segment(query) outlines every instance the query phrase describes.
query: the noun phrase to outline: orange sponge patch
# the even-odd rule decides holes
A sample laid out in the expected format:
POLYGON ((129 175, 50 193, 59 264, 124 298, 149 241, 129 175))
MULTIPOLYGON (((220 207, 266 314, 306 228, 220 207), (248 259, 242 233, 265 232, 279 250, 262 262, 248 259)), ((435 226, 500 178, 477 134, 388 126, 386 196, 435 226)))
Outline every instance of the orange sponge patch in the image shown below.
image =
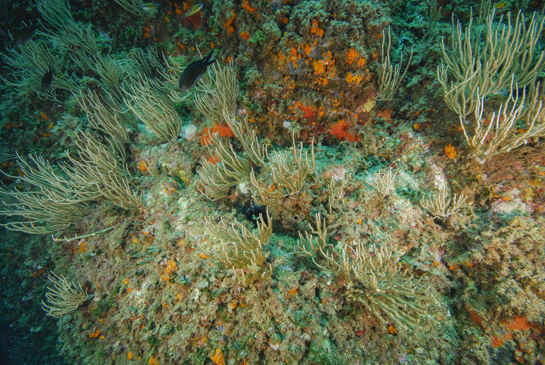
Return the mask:
POLYGON ((331 135, 335 135, 340 140, 346 140, 350 142, 359 142, 361 141, 361 137, 352 132, 349 132, 350 125, 343 120, 339 120, 334 126, 333 124, 331 131, 328 133, 331 135))

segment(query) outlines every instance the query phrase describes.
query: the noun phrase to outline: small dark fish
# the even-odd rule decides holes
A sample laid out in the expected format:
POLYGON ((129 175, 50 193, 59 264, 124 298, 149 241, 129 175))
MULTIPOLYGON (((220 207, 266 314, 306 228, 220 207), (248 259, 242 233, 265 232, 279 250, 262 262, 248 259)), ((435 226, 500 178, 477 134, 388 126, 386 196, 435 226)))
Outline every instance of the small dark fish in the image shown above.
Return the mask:
POLYGON ((37 29, 37 25, 30 24, 30 25, 18 30, 13 33, 12 37, 15 43, 20 44, 26 43, 34 34, 36 29, 37 29))
POLYGON ((52 83, 54 70, 50 67, 48 71, 43 75, 41 82, 41 86, 45 89, 50 87, 51 83, 52 83))
POLYGON ((186 67, 181 75, 179 83, 179 90, 187 90, 193 87, 204 74, 207 70, 207 67, 217 60, 212 60, 213 53, 213 49, 206 57, 200 60, 196 61, 192 63, 186 67))

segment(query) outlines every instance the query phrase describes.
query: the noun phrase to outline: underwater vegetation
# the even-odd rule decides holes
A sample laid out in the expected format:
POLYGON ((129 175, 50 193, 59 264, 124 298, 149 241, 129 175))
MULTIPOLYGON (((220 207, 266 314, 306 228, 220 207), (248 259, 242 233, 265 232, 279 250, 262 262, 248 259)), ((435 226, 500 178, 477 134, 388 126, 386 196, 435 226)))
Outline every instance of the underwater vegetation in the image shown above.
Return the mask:
POLYGON ((0 191, 0 238, 1 280, 0 363, 5 364, 490 364, 545 364, 545 115, 543 78, 545 67, 543 1, 513 1, 237 0, 197 2, 124 0, 6 0, 1 4, 0 191))

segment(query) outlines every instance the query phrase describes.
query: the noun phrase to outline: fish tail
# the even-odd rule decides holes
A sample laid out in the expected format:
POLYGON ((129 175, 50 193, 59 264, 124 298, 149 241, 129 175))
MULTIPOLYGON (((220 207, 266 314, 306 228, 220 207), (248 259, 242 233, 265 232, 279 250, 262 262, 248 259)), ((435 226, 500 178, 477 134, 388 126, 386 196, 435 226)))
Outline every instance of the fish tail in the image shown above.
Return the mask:
POLYGON ((213 48, 208 55, 203 60, 206 65, 209 65, 215 62, 217 60, 212 60, 213 55, 214 51, 213 48))

